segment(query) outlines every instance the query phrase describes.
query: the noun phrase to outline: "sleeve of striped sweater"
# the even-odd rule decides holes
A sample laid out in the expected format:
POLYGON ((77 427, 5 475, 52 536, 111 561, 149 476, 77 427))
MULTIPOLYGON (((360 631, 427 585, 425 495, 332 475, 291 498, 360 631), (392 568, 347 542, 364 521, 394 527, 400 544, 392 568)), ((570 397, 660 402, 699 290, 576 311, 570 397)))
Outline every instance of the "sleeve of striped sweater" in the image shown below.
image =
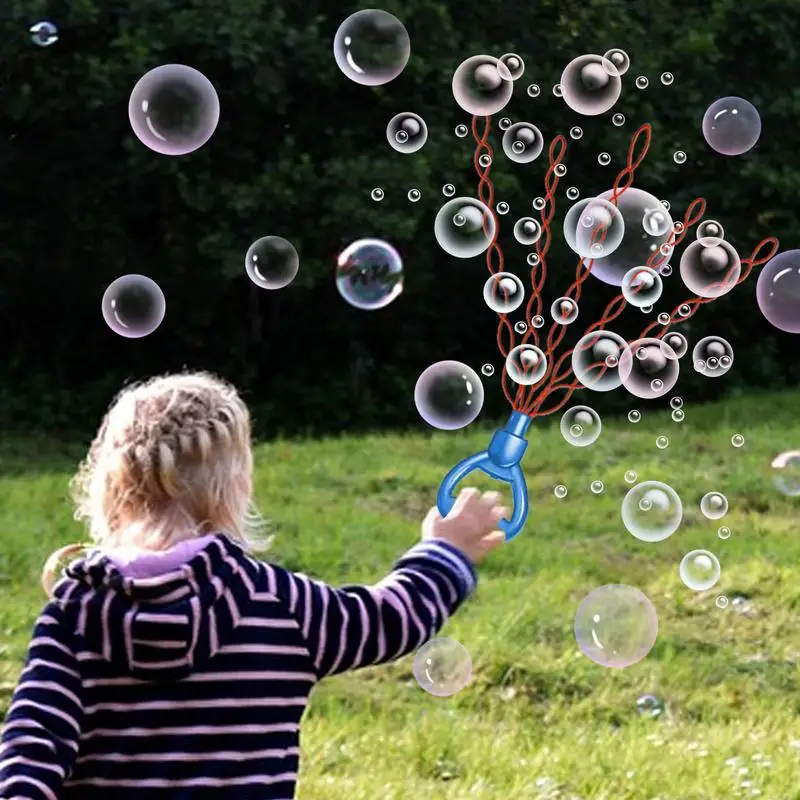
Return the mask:
POLYGON ((334 588, 303 575, 274 567, 277 592, 287 604, 298 625, 312 657, 319 678, 346 671, 396 660, 415 650, 435 635, 476 586, 476 573, 469 559, 458 549, 442 541, 430 540, 413 546, 395 565, 391 573, 376 585, 334 588))
POLYGON ((21 800, 57 800, 64 779, 70 774, 77 753, 82 721, 81 683, 74 655, 69 645, 70 635, 57 604, 49 603, 36 622, 25 666, 13 695, 0 740, 0 798, 13 798, 21 800))

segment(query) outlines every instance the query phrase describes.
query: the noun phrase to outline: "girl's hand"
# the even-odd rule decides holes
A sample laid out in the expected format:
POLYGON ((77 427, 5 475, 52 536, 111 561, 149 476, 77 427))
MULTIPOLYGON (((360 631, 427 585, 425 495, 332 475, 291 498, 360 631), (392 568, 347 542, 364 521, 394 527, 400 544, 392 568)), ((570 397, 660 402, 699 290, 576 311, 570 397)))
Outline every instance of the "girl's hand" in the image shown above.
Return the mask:
POLYGON ((467 488, 460 492, 453 508, 446 518, 442 518, 437 507, 431 508, 422 524, 422 539, 441 539, 458 548, 474 563, 479 563, 492 550, 499 546, 505 539, 504 533, 497 529, 498 522, 509 514, 508 509, 500 505, 501 494, 497 492, 482 492, 473 488, 467 488))

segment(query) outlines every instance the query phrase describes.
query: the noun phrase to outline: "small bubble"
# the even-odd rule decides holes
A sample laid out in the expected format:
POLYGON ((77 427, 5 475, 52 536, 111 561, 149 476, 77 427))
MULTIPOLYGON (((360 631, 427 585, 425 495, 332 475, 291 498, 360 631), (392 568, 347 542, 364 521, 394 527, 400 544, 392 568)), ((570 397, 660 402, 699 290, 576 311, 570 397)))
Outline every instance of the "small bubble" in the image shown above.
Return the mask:
POLYGON ((517 321, 514 326, 514 330, 519 334, 524 334, 528 331, 528 327, 526 322, 522 321, 517 321))
POLYGON ((600 165, 605 166, 609 165, 612 159, 609 153, 605 152, 601 152, 598 156, 597 160, 600 165))
POLYGON ((679 409, 683 407, 684 403, 681 397, 675 396, 670 399, 670 405, 672 409, 679 409))
POLYGON ((660 449, 666 449, 669 445, 669 441, 668 437, 662 435, 662 436, 657 437, 656 442, 656 446, 660 449))
POLYGON ((685 419, 685 412, 681 409, 674 409, 671 413, 671 417, 673 421, 680 423, 685 419))
POLYGON ((509 203, 502 201, 497 204, 496 209, 497 214, 501 215, 505 215, 509 212, 510 208, 509 203))
POLYGON ((532 202, 532 206, 537 210, 542 210, 545 206, 546 202, 543 197, 536 197, 532 202))
POLYGON ((415 188, 413 188, 408 191, 407 197, 410 202, 418 202, 421 198, 421 191, 415 188))
POLYGON ((692 310, 690 304, 682 304, 678 309, 678 314, 682 317, 686 317, 690 315, 692 310))
POLYGON ((670 72, 665 72, 661 75, 660 79, 663 85, 667 86, 672 85, 674 81, 674 75, 670 72))
POLYGON ((527 88, 527 93, 530 97, 534 98, 539 96, 541 92, 540 87, 536 84, 530 84, 527 88))
POLYGON ((673 229, 676 234, 682 234, 685 229, 685 225, 681 222, 679 221, 674 223, 673 229))
POLYGON ((652 694, 647 694, 638 698, 636 704, 636 711, 639 716, 657 718, 661 716, 666 711, 665 703, 658 697, 652 694))
POLYGON ((48 20, 41 20, 30 26, 29 31, 33 43, 41 47, 48 47, 58 41, 59 37, 59 32, 57 26, 52 22, 48 20))
POLYGON ((481 373, 485 376, 489 377, 493 375, 495 371, 494 366, 488 363, 482 365, 481 369, 481 373))
POLYGON ((625 482, 631 484, 635 483, 638 477, 636 472, 632 470, 625 471, 624 478, 625 482))
POLYGON ((662 265, 659 269, 659 273, 661 276, 668 277, 672 274, 672 266, 668 263, 662 265))
POLYGON ((641 413, 637 410, 633 409, 634 410, 629 411, 627 417, 628 415, 628 420, 632 423, 638 423, 642 417, 641 413))
POLYGON ((555 497, 559 499, 563 499, 567 495, 568 491, 566 486, 562 484, 559 484, 554 487, 554 493, 555 497))
POLYGON ((554 168, 554 172, 557 176, 562 177, 567 174, 567 166, 562 163, 558 163, 554 168))
POLYGON ((539 329, 543 327, 545 322, 544 317, 540 315, 535 315, 532 319, 531 323, 534 328, 539 329))
POLYGON ((668 325, 671 319, 669 313, 663 312, 657 316, 658 322, 662 325, 668 325))
MULTIPOLYGON (((664 243, 658 248, 660 253, 665 257, 669 257, 672 251, 670 245, 664 243)), ((671 267, 670 272, 671 274, 671 267)))
POLYGON ((449 183, 442 186, 442 191, 443 195, 447 197, 451 197, 455 195, 456 189, 454 185, 449 183))
POLYGON ((721 595, 716 598, 715 603, 718 608, 723 609, 728 607, 729 601, 726 595, 721 595))
POLYGON ((674 162, 680 165, 686 163, 687 157, 684 151, 679 150, 674 153, 673 158, 674 162))
POLYGON ((560 83, 554 85, 552 91, 554 96, 558 97, 562 97, 563 95, 563 88, 561 84, 560 83))
POLYGON ((604 483, 599 480, 594 480, 590 485, 590 489, 593 494, 601 494, 604 490, 604 483))
POLYGON ((488 153, 484 153, 479 156, 478 161, 479 165, 484 168, 488 168, 492 163, 492 157, 488 153))
POLYGON ((718 538, 725 540, 731 537, 731 529, 727 526, 721 526, 718 530, 718 538))
POLYGON ((526 258, 528 265, 532 266, 536 266, 540 263, 540 258, 538 254, 534 252, 528 254, 526 258))
POLYGON ((500 129, 504 131, 508 129, 512 125, 510 118, 504 117, 499 120, 498 125, 500 129))
POLYGON ((573 126, 570 130, 570 135, 572 139, 577 140, 581 139, 583 135, 583 131, 581 127, 577 126, 573 126))
POLYGON ((468 135, 468 130, 467 126, 463 124, 460 124, 455 127, 455 135, 459 138, 464 138, 468 135))
POLYGON ((379 187, 372 188, 371 195, 370 195, 372 200, 378 202, 382 201, 384 198, 384 190, 379 187))
POLYGON ((621 113, 617 113, 612 116, 612 124, 617 127, 622 127, 625 123, 625 116, 621 113))
POLYGON ((671 207, 671 205, 668 200, 660 200, 661 203, 667 211, 669 211, 671 207))
POLYGON ((638 89, 646 89, 649 85, 649 81, 646 76, 638 76, 636 79, 635 84, 638 89))
POLYGON ((612 369, 618 367, 619 360, 617 356, 611 354, 606 357, 604 362, 606 366, 612 369))
POLYGON ((575 187, 569 187, 566 192, 566 197, 571 200, 576 200, 579 196, 579 190, 575 187))
POLYGON ((732 436, 731 440, 731 444, 736 448, 741 448, 745 443, 745 437, 741 434, 737 433, 732 436))

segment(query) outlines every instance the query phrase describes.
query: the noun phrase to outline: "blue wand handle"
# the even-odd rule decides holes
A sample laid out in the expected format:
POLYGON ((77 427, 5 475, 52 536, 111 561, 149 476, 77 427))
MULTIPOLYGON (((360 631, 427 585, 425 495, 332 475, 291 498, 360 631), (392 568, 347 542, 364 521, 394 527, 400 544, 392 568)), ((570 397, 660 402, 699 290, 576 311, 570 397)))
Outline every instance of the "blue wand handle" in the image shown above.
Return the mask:
POLYGON ((480 471, 493 478, 510 484, 513 498, 513 511, 511 519, 502 519, 497 527, 505 533, 506 542, 515 537, 522 529, 526 521, 529 509, 527 485, 520 463, 529 444, 524 436, 532 421, 529 416, 514 410, 504 428, 495 431, 487 449, 466 458, 451 469, 443 479, 437 494, 437 505, 440 513, 444 518, 452 509, 456 501, 455 492, 456 486, 468 475, 475 471, 480 471))

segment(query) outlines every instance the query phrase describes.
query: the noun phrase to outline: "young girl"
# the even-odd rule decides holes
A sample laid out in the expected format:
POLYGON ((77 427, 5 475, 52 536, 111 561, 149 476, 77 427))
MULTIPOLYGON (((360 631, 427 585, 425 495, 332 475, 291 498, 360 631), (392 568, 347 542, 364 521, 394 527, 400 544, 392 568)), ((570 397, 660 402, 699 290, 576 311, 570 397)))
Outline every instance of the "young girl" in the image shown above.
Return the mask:
POLYGON ((251 512, 252 461, 249 412, 233 388, 206 373, 160 377, 123 391, 110 409, 73 483, 78 517, 88 521, 96 549, 70 565, 55 586, 52 574, 42 576, 53 596, 36 623, 28 657, 6 719, 0 752, 0 797, 42 800, 196 798, 288 800, 294 797, 299 757, 299 725, 313 685, 324 676, 402 658, 432 637, 475 588, 474 564, 504 539, 496 524, 506 514, 496 494, 465 490, 445 520, 432 508, 422 524, 422 542, 411 548, 379 584, 338 589, 251 557, 255 517, 251 512))

